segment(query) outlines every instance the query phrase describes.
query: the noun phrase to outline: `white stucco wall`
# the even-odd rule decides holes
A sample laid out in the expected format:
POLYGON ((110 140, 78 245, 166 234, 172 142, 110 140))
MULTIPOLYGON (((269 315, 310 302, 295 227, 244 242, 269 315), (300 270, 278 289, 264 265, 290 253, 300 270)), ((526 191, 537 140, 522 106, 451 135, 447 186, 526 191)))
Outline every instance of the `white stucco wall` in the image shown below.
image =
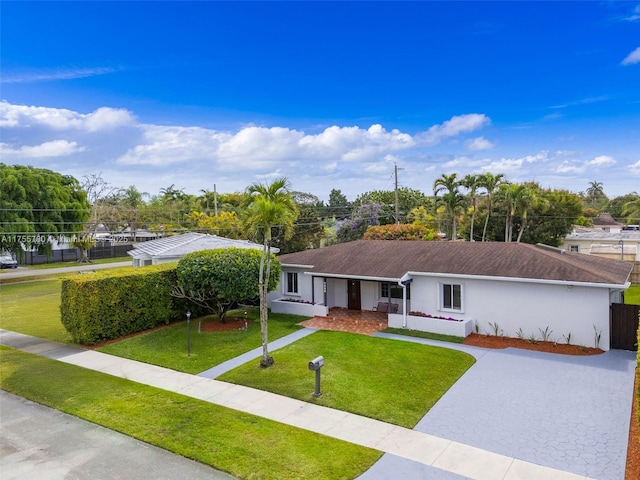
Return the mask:
POLYGON ((548 326, 553 332, 550 338, 564 343, 563 335, 567 336, 571 332, 571 343, 591 347, 595 346, 595 328, 601 335, 599 347, 607 351, 609 347, 609 289, 601 288, 487 280, 483 279, 458 279, 414 276, 412 287, 412 310, 434 315, 448 316, 459 319, 470 319, 478 323, 480 333, 493 333, 493 327, 488 323, 497 324, 505 336, 516 337, 520 328, 527 339, 533 334, 540 339, 540 329, 545 330, 548 326), (440 283, 459 283, 462 287, 462 311, 446 311, 440 308, 440 283))
MULTIPOLYGON (((479 333, 493 333, 493 327, 488 323, 497 324, 501 334, 514 338, 520 329, 526 339, 533 335, 541 339, 541 330, 549 329, 552 340, 565 343, 563 336, 571 335, 571 344, 594 347, 596 331, 601 334, 599 348, 609 350, 609 316, 610 290, 605 288, 483 279, 464 279, 424 276, 412 273, 411 296, 407 311, 418 311, 427 314, 477 322, 479 333), (462 311, 444 310, 441 306, 441 283, 462 285, 462 311)), ((348 287, 346 279, 327 278, 327 307, 348 307, 348 287)), ((361 309, 370 311, 381 300, 379 282, 361 280, 361 309)), ((298 271, 299 298, 311 301, 311 276, 298 271)), ((322 279, 316 278, 315 303, 323 303, 322 279)), ((279 297, 292 295, 285 294, 286 270, 282 278, 279 297)), ((403 314, 402 299, 391 299, 399 305, 398 313, 403 314)))

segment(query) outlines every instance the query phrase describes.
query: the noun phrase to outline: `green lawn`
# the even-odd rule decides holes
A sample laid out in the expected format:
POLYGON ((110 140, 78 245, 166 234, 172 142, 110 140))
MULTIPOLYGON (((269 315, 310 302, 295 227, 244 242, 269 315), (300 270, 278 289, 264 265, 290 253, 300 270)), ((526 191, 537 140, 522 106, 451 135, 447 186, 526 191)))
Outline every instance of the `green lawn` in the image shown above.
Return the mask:
POLYGON ((1 307, 0 320, 0 328, 59 342, 72 343, 71 337, 65 329, 60 320, 60 302, 61 280, 54 280, 44 280, 0 285, 0 303, 1 307))
POLYGON ((250 479, 302 479, 324 480, 356 478, 365 471, 381 456, 380 452, 198 400, 79 367, 6 348, 0 346, 0 380, 2 389, 31 400, 71 414, 227 472, 239 478, 250 479))
POLYGON ((628 304, 640 305, 640 286, 630 286, 624 293, 625 303, 628 304))
MULTIPOLYGON (((259 313, 256 309, 249 312, 248 318, 256 320, 246 331, 238 330, 223 332, 197 332, 198 320, 191 320, 191 355, 187 357, 187 329, 184 321, 168 327, 132 337, 98 348, 98 351, 157 365, 189 373, 199 373, 223 362, 261 346, 259 313)), ((308 317, 270 313, 268 328, 270 342, 301 329, 297 324, 308 317)))
POLYGON ((435 403, 475 361, 470 355, 457 351, 411 343, 339 332, 320 331, 272 353, 276 364, 268 369, 261 369, 256 362, 250 362, 221 376, 219 380, 240 384, 362 415, 410 428, 414 426, 435 403), (315 372, 308 370, 308 361, 320 355, 324 356, 325 364, 321 371, 321 396, 314 400, 315 372))

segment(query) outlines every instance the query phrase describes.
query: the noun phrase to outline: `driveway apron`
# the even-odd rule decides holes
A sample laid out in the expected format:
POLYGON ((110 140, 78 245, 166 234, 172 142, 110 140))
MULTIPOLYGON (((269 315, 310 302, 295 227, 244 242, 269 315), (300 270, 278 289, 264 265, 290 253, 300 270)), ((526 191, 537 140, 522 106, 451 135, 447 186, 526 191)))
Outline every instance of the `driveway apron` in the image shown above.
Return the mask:
MULTIPOLYGON (((474 354, 478 360, 449 390, 416 426, 416 430, 528 462, 601 480, 619 480, 624 479, 635 366, 635 352, 613 350, 596 356, 570 356, 516 349, 473 351, 461 345, 460 349, 474 354)), ((378 472, 398 470, 400 464, 411 471, 412 466, 401 459, 388 458, 386 454, 378 467, 378 472)), ((375 466, 362 479, 386 478, 377 475, 375 466)), ((452 349, 452 344, 442 344, 452 349)))

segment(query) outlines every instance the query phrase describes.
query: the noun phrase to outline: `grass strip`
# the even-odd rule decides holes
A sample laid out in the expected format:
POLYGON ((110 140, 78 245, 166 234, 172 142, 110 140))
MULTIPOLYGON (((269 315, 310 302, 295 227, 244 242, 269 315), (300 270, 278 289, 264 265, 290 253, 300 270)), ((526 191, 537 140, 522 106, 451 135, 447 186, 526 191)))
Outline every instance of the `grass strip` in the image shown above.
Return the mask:
POLYGON ((320 331, 274 352, 275 365, 267 369, 258 368, 257 362, 251 362, 222 375, 219 379, 350 412, 402 426, 412 428, 437 401, 475 361, 473 357, 463 352, 437 347, 339 332, 320 331), (324 356, 325 364, 321 371, 321 396, 316 399, 312 397, 315 387, 315 372, 309 371, 307 362, 319 355, 324 356))
POLYGON ((60 321, 60 303, 61 281, 57 279, 1 285, 0 290, 0 302, 2 309, 0 316, 0 328, 9 330, 53 341, 70 344, 73 340, 60 321))
POLYGON ((79 417, 208 465, 243 479, 350 479, 358 476, 367 469, 381 456, 380 452, 191 398, 86 369, 0 346, 0 380, 2 389, 36 402, 79 417))
MULTIPOLYGON (((96 349, 101 352, 165 367, 188 373, 200 373, 214 366, 261 346, 261 339, 258 309, 247 310, 248 318, 255 321, 245 330, 234 330, 222 332, 197 332, 198 320, 191 320, 190 356, 187 355, 187 331, 186 322, 180 322, 168 327, 124 339, 96 349)), ((269 318, 269 326, 268 330, 270 342, 303 328, 295 325, 308 317, 270 313, 269 318)), ((209 321, 218 322, 217 318, 209 321)))
POLYGON ((421 331, 416 330, 412 330, 400 328, 389 328, 382 330, 382 333, 394 334, 407 336, 427 339, 440 341, 452 343, 462 343, 465 339, 462 337, 454 336, 421 331))

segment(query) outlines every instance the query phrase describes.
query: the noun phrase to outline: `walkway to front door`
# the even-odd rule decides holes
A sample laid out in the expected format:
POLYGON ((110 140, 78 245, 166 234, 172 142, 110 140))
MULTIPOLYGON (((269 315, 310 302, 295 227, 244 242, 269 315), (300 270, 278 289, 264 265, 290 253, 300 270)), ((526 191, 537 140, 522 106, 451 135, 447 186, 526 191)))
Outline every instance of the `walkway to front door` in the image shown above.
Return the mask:
POLYGON ((327 317, 321 317, 317 316, 298 324, 305 327, 319 329, 371 335, 388 327, 387 314, 382 312, 354 310, 343 309, 338 307, 330 308, 329 313, 327 317))

